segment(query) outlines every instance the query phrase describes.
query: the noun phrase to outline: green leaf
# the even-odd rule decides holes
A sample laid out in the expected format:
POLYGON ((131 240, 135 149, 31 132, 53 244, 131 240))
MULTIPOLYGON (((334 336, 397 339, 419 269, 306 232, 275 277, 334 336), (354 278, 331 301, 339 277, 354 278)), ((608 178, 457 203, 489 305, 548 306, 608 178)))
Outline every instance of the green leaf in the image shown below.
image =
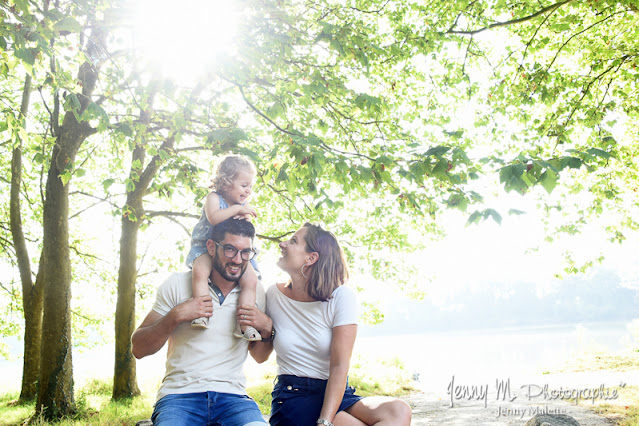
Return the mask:
POLYGON ((490 217, 496 222, 499 224, 501 224, 502 218, 501 216, 496 210, 492 209, 488 209, 484 211, 484 213, 486 216, 487 217, 485 218, 490 217))
POLYGON ((113 179, 109 179, 111 178, 104 180, 102 183, 104 190, 107 191, 107 189, 116 181, 113 179))
POLYGON ((66 95, 65 101, 63 105, 65 111, 70 111, 77 112, 81 107, 80 101, 75 93, 71 93, 66 95))
POLYGON ((36 54, 34 50, 26 48, 20 48, 16 50, 15 51, 14 55, 24 63, 33 66, 35 62, 36 54))
POLYGON ((135 189, 135 184, 131 179, 127 178, 126 180, 125 178, 125 184, 126 192, 133 192, 135 189))
POLYGON ((18 9, 26 14, 28 14, 29 13, 28 0, 14 0, 14 3, 17 9, 18 9))
POLYGON ((69 170, 65 170, 65 172, 58 176, 61 179, 63 186, 66 186, 67 184, 70 180, 72 176, 69 170))
POLYGON ((547 168, 545 172, 541 175, 539 180, 541 184, 548 193, 549 195, 553 191, 557 184, 558 176, 551 168, 547 168))
POLYGON ((515 190, 523 194, 528 188, 528 186, 521 176, 522 176, 525 169, 524 165, 520 163, 517 163, 512 165, 504 167, 500 169, 500 182, 504 184, 505 191, 515 190))
POLYGON ((82 31, 82 25, 76 21, 73 17, 67 16, 62 19, 53 25, 53 29, 57 31, 67 31, 73 33, 78 33, 82 31))
POLYGON ((446 153, 450 150, 450 147, 444 146, 438 146, 431 148, 423 155, 428 156, 433 156, 440 157, 446 153))
POLYGON ((117 131, 128 137, 132 137, 134 134, 133 129, 128 125, 124 123, 121 123, 116 126, 116 131, 117 131))
POLYGON ((39 153, 36 153, 33 159, 34 162, 40 164, 42 164, 44 161, 44 157, 42 153, 38 152, 39 153))
POLYGON ((474 211, 469 217, 467 221, 467 225, 479 223, 482 219, 483 217, 482 213, 478 211, 474 211))
POLYGON ((595 148, 591 148, 586 151, 591 155, 596 156, 606 159, 607 159, 611 158, 611 154, 607 152, 600 149, 595 148))
POLYGON ((583 162, 580 158, 574 157, 566 157, 562 159, 562 168, 567 166, 574 169, 579 169, 583 163, 583 162))

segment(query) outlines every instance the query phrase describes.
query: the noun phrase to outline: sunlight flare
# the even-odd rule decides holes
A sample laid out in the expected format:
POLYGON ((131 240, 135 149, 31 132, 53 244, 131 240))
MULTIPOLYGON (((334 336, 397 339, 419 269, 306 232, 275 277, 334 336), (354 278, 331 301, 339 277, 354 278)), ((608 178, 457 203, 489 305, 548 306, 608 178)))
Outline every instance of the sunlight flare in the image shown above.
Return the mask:
POLYGON ((239 13, 235 8, 233 2, 194 0, 179 2, 164 0, 139 0, 134 3, 135 19, 134 32, 136 48, 140 49, 145 59, 150 62, 157 72, 178 82, 190 82, 202 75, 208 67, 214 64, 219 56, 232 53, 239 13))

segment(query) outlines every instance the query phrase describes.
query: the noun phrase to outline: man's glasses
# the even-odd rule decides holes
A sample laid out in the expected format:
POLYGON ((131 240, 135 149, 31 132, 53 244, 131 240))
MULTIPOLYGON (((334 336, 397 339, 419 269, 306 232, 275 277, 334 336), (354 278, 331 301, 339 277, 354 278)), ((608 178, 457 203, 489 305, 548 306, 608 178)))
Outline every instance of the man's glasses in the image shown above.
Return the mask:
POLYGON ((242 261, 247 261, 251 260, 255 256, 256 252, 252 249, 248 249, 240 250, 231 245, 220 245, 218 242, 214 241, 217 246, 223 249, 223 253, 225 257, 231 259, 235 258, 239 250, 242 261))

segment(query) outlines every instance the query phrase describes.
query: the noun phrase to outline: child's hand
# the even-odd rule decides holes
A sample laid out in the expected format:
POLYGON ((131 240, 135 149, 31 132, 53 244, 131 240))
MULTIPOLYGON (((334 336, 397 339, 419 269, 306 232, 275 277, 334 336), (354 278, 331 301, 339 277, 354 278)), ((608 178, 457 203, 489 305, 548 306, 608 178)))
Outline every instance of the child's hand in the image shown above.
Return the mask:
POLYGON ((250 221, 252 220, 252 217, 257 217, 258 216, 256 211, 251 207, 247 206, 239 205, 237 215, 233 217, 237 219, 242 219, 250 221))

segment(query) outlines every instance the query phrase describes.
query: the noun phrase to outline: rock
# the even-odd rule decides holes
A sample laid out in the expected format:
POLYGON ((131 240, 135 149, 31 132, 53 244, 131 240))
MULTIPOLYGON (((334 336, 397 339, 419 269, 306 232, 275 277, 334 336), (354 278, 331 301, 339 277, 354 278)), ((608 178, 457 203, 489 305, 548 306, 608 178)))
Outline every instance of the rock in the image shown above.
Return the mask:
POLYGON ((135 426, 152 426, 153 424, 151 420, 150 419, 146 419, 144 420, 138 421, 135 426))
POLYGON ((524 426, 582 426, 572 417, 567 415, 561 414, 537 414, 526 422, 524 426))

